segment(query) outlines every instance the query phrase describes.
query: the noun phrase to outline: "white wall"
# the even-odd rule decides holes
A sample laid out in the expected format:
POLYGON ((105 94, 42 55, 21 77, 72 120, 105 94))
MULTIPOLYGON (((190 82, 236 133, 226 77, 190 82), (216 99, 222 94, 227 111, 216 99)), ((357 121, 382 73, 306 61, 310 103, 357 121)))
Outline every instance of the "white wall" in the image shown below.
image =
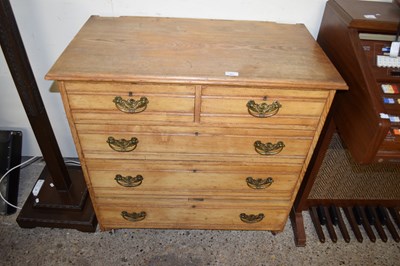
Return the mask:
MULTIPOLYGON (((326 0, 169 0, 10 0, 30 62, 48 114, 58 142, 64 157, 75 157, 76 153, 64 111, 59 93, 50 92, 52 81, 44 81, 44 76, 58 57, 90 15, 113 16, 119 16, 123 15, 204 18, 246 20, 275 21, 285 23, 303 23, 314 37, 317 36, 326 0)), ((29 156, 41 154, 16 90, 3 55, 0 52, 0 129, 15 129, 23 131, 23 155, 29 156)))

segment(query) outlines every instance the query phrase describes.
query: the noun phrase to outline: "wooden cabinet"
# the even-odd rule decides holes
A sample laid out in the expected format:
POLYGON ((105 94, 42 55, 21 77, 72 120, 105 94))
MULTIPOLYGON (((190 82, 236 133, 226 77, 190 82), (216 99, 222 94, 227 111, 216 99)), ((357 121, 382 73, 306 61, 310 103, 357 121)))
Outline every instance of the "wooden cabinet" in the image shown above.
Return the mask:
POLYGON ((398 67, 380 67, 377 63, 378 56, 384 55, 394 40, 397 32, 400 14, 400 9, 393 3, 349 1, 343 0, 334 0, 327 3, 318 38, 318 42, 333 62, 351 89, 344 93, 338 93, 335 102, 335 112, 333 118, 343 140, 357 163, 365 164, 376 162, 400 162, 400 135, 396 133, 400 126, 400 105, 398 101, 398 94, 385 94, 381 85, 398 85, 400 81, 400 71, 398 67), (385 103, 388 98, 393 99, 393 104, 385 103), (341 45, 336 44, 338 39, 342 40, 341 45))
POLYGON ((303 25, 288 25, 264 22, 134 17, 107 18, 93 16, 84 26, 48 73, 47 78, 57 80, 71 129, 101 229, 124 228, 228 229, 281 231, 284 227, 295 196, 337 89, 346 89, 346 85, 330 62, 303 25))
MULTIPOLYGON (((336 94, 330 115, 319 141, 295 202, 292 215, 295 231, 296 245, 305 246, 305 234, 302 217, 302 211, 309 209, 321 241, 325 239, 318 217, 322 217, 321 210, 317 216, 316 208, 337 208, 342 207, 357 239, 362 242, 362 237, 354 218, 354 210, 361 209, 360 213, 366 213, 378 206, 392 208, 393 217, 399 217, 399 182, 394 179, 384 179, 383 169, 392 172, 395 178, 400 160, 400 105, 398 87, 400 83, 400 68, 378 65, 378 57, 389 54, 389 49, 399 29, 400 9, 395 3, 351 0, 329 0, 326 5, 317 41, 341 74, 349 86, 349 91, 341 91, 336 94), (352 162, 346 173, 339 176, 335 173, 325 176, 323 180, 343 180, 330 186, 317 177, 319 170, 333 135, 336 130, 351 155, 352 162), (358 176, 357 172, 366 174, 358 176), (367 165, 371 169, 366 171, 367 165)), ((365 218, 363 225, 371 241, 375 237, 368 222, 365 218)), ((326 223, 329 234, 333 242, 337 240, 333 227, 326 223)), ((340 228, 346 241, 350 241, 349 235, 340 228)), ((329 164, 334 165, 338 163, 331 160, 329 164)), ((399 241, 399 237, 394 236, 395 241, 399 241)), ((397 235, 394 229, 393 235, 397 235)))

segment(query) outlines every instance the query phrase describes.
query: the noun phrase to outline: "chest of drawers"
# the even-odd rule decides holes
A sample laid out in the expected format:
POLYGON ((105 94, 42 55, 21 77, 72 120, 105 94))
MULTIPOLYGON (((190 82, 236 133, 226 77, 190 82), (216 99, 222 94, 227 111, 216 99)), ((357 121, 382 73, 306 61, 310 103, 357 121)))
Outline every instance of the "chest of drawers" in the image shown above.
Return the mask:
POLYGON ((294 199, 324 122, 336 90, 346 89, 346 85, 303 25, 288 25, 264 22, 133 17, 107 18, 94 16, 90 18, 48 73, 47 79, 57 80, 74 140, 101 229, 128 228, 225 229, 282 231, 294 199))

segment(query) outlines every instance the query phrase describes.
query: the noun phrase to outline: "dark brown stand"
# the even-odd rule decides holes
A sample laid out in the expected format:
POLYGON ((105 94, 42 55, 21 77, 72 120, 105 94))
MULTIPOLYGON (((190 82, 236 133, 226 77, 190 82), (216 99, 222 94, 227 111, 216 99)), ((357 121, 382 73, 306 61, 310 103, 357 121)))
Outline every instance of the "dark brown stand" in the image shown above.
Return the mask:
POLYGON ((30 228, 38 226, 45 227, 72 228, 87 232, 95 232, 97 221, 83 176, 81 167, 67 167, 64 162, 51 126, 34 77, 9 1, 3 0, 0 4, 0 43, 15 84, 45 161, 47 165, 39 178, 46 181, 36 198, 31 193, 16 220, 21 227, 30 228))
POLYGON ((86 188, 83 177, 81 167, 67 167, 72 183, 70 190, 66 193, 58 192, 51 184, 52 178, 46 166, 38 179, 45 179, 42 189, 37 197, 31 193, 25 203, 17 219, 19 226, 23 228, 45 227, 60 228, 70 228, 85 232, 93 232, 96 230, 97 220, 93 210, 92 204, 86 188), (35 202, 37 198, 39 201, 35 202))

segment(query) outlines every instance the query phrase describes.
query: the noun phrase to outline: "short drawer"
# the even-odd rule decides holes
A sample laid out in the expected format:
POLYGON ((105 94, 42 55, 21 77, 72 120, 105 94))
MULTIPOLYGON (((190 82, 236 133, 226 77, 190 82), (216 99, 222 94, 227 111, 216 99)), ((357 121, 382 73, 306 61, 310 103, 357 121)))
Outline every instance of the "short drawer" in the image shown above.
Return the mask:
POLYGON ((312 131, 280 130, 242 129, 240 128, 227 130, 223 128, 183 127, 135 127, 118 127, 114 127, 115 131, 105 132, 101 132, 102 128, 97 126, 84 125, 86 126, 78 126, 79 138, 83 151, 86 155, 90 154, 101 157, 106 154, 110 154, 116 158, 123 157, 127 158, 132 157, 145 159, 149 155, 156 154, 165 156, 165 159, 173 159, 173 154, 187 156, 222 156, 227 157, 232 156, 236 157, 240 156, 242 160, 249 161, 259 158, 263 159, 268 158, 281 157, 286 158, 293 157, 304 158, 308 152, 312 137, 312 131))
POLYGON ((240 168, 227 164, 220 166, 207 165, 206 163, 168 163, 161 161, 146 162, 139 164, 130 161, 116 160, 89 160, 88 168, 91 184, 96 196, 109 197, 116 195, 126 196, 137 195, 148 195, 171 196, 180 195, 189 197, 194 195, 198 198, 214 196, 247 199, 291 200, 300 170, 300 166, 287 165, 279 167, 260 165, 255 164, 240 168), (154 170, 152 165, 157 165, 154 170))
POLYGON ((194 118, 194 86, 174 85, 134 84, 116 83, 96 83, 72 82, 65 85, 68 97, 69 104, 74 120, 78 123, 85 121, 103 121, 108 123, 113 122, 131 121, 136 123, 138 121, 181 121, 192 122, 194 118))
POLYGON ((157 198, 148 198, 144 199, 136 199, 125 202, 121 202, 115 199, 95 199, 99 202, 99 207, 96 214, 103 229, 122 228, 154 228, 177 229, 203 229, 256 230, 269 230, 280 231, 284 228, 288 215, 289 207, 289 203, 283 203, 282 206, 276 206, 261 201, 257 202, 245 203, 233 200, 226 202, 214 199, 199 201, 195 199, 157 198))
POLYGON ((210 122, 252 124, 270 124, 314 126, 318 123, 321 113, 325 105, 328 95, 328 91, 317 91, 278 89, 270 89, 211 87, 207 87, 202 90, 201 117, 201 122, 210 122))

